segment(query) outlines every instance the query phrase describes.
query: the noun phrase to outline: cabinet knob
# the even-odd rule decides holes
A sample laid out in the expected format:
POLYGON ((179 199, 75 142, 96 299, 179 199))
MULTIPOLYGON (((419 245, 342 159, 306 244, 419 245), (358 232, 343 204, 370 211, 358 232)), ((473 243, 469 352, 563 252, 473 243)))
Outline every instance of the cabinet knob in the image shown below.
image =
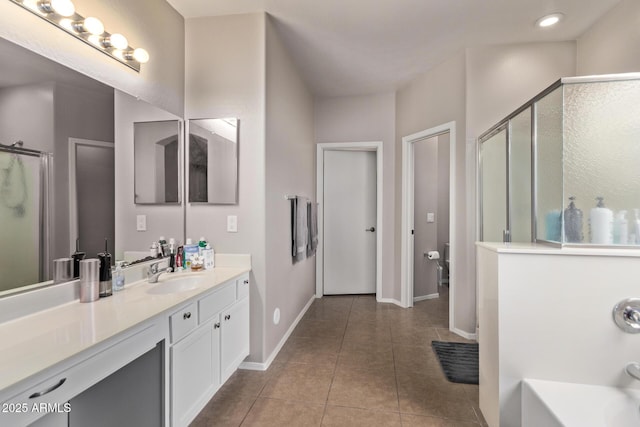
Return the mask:
POLYGON ((244 280, 243 284, 244 283, 245 284, 249 284, 249 280, 244 280))
POLYGON ((191 317, 191 312, 187 312, 183 314, 183 318, 184 320, 192 318, 191 317))
POLYGON ((230 320, 231 316, 230 314, 226 315, 225 316, 225 320, 230 320))
POLYGON ((216 329, 220 328, 221 324, 219 322, 214 324, 214 329, 216 329))

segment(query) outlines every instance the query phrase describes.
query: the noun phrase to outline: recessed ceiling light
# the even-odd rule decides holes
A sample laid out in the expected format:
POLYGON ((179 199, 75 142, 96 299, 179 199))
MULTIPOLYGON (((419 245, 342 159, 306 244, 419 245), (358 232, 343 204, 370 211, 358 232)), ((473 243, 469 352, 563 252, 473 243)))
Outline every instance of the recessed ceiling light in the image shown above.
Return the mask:
POLYGON ((561 13, 553 13, 555 14, 551 14, 544 16, 536 21, 536 26, 542 28, 544 28, 552 26, 556 24, 561 21, 564 17, 565 16, 561 13))

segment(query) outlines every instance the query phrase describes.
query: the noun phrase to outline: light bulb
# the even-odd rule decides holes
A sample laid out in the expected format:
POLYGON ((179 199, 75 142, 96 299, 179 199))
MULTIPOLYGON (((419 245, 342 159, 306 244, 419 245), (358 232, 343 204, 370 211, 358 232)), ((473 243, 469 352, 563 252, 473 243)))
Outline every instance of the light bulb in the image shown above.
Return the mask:
POLYGON ((556 24, 561 21, 564 16, 562 13, 557 13, 553 14, 547 15, 539 19, 536 23, 537 26, 543 28, 552 26, 556 24))
POLYGON ((90 33, 96 35, 101 35, 104 31, 104 26, 100 20, 94 17, 87 17, 82 24, 85 30, 90 33))
POLYGON ((88 41, 94 45, 98 47, 103 47, 102 40, 102 39, 100 36, 91 34, 88 38, 88 41))
POLYGON ((73 3, 69 0, 51 0, 50 3, 51 7, 55 13, 59 15, 64 17, 68 17, 72 16, 75 12, 75 8, 73 3))
POLYGON ((112 51, 112 55, 121 60, 125 60, 127 59, 124 52, 123 51, 119 49, 114 49, 116 50, 112 51))
POLYGON ((73 25, 73 21, 70 19, 66 18, 59 20, 59 25, 64 28, 70 31, 72 31, 74 30, 73 25))
POLYGON ((146 63, 148 62, 150 58, 148 53, 145 49, 141 48, 136 48, 133 52, 133 58, 137 61, 141 63, 146 63))
POLYGON ((38 6, 38 1, 36 0, 24 0, 23 3, 23 5, 32 10, 41 14, 43 14, 43 13, 38 6))
POLYGON ((113 47, 117 49, 124 49, 128 46, 128 42, 126 38, 121 34, 115 33, 117 34, 113 34, 108 37, 108 44, 112 47, 113 47))

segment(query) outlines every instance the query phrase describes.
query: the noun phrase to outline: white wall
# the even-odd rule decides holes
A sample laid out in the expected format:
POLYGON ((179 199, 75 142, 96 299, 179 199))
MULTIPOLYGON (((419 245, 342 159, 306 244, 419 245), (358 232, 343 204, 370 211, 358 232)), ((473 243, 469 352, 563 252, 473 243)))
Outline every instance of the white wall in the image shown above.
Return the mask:
POLYGON ((108 32, 125 34, 132 46, 145 48, 150 53, 150 62, 143 64, 140 74, 82 42, 19 6, 7 1, 0 3, 0 36, 115 88, 146 100, 181 116, 184 105, 184 19, 166 1, 150 0, 77 0, 73 2, 82 16, 95 16, 101 19, 108 32))
MULTIPOLYGON (((184 237, 184 226, 183 205, 134 205, 134 122, 173 120, 180 119, 174 115, 124 93, 116 90, 114 102, 115 116, 114 136, 115 146, 114 152, 116 168, 115 185, 115 221, 116 225, 115 236, 116 245, 115 250, 115 260, 123 259, 123 251, 148 251, 152 241, 157 241, 161 235, 168 239, 172 237, 182 241, 184 237), (146 216, 147 230, 142 232, 136 231, 136 218, 138 214, 146 216)), ((151 157, 150 162, 155 161, 151 157)))
POLYGON ((396 166, 394 144, 395 139, 396 105, 396 97, 394 93, 380 93, 382 94, 348 97, 316 98, 314 105, 315 143, 340 142, 362 142, 383 141, 383 204, 382 221, 383 225, 382 246, 382 298, 400 300, 400 293, 395 278, 399 274, 394 261, 394 255, 397 248, 394 236, 395 217, 394 202, 396 198, 396 166))
POLYGON ((315 203, 315 147, 313 129, 313 99, 290 56, 285 49, 270 17, 266 22, 266 249, 266 261, 267 283, 265 311, 265 357, 271 354, 301 311, 315 294, 315 277, 316 257, 314 256, 293 264, 291 253, 291 203, 283 197, 288 194, 307 196, 315 203), (273 312, 278 308, 281 314, 280 323, 276 326, 273 321, 273 312))
POLYGON ((619 4, 602 17, 577 40, 577 75, 584 75, 633 72, 640 72, 640 31, 638 31, 640 12, 640 3, 636 0, 622 0, 619 4))
POLYGON ((264 349, 266 289, 265 242, 266 225, 265 182, 265 14, 250 14, 188 19, 186 23, 185 49, 186 71, 185 118, 190 119, 235 117, 239 119, 239 201, 237 205, 187 205, 187 236, 194 238, 205 236, 218 253, 250 253, 252 257, 251 300, 251 350, 250 361, 263 362, 264 349), (227 215, 236 215, 238 219, 238 233, 226 233, 227 215))
POLYGON ((619 250, 570 249, 520 250, 500 245, 496 248, 478 247, 478 274, 480 290, 480 406, 489 425, 513 426, 520 425, 521 407, 521 380, 525 378, 629 388, 640 388, 640 383, 624 373, 624 366, 631 361, 636 361, 640 350, 638 336, 622 332, 612 320, 612 310, 615 304, 628 297, 638 297, 637 277, 640 273, 639 251, 619 250))

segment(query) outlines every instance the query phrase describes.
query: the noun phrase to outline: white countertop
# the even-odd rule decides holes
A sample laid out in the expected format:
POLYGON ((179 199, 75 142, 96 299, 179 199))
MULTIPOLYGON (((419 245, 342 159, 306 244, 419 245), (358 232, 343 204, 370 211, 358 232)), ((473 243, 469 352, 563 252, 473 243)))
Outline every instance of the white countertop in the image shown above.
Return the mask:
POLYGON ((626 257, 640 257, 640 245, 637 249, 631 248, 599 247, 595 246, 587 246, 583 247, 571 246, 557 247, 546 244, 528 243, 513 243, 491 242, 476 242, 477 247, 484 248, 499 253, 527 254, 540 255, 561 255, 584 256, 603 256, 626 257))
POLYGON ((125 331, 130 328, 165 312, 172 312, 188 301, 194 299, 221 284, 250 271, 250 266, 236 266, 232 267, 217 267, 210 271, 192 273, 184 272, 161 275, 161 282, 174 275, 201 275, 204 283, 196 289, 168 294, 151 294, 146 291, 156 286, 143 280, 126 285, 124 291, 116 292, 110 297, 100 299, 92 303, 81 303, 77 300, 41 311, 0 324, 0 391, 7 388, 125 331))

